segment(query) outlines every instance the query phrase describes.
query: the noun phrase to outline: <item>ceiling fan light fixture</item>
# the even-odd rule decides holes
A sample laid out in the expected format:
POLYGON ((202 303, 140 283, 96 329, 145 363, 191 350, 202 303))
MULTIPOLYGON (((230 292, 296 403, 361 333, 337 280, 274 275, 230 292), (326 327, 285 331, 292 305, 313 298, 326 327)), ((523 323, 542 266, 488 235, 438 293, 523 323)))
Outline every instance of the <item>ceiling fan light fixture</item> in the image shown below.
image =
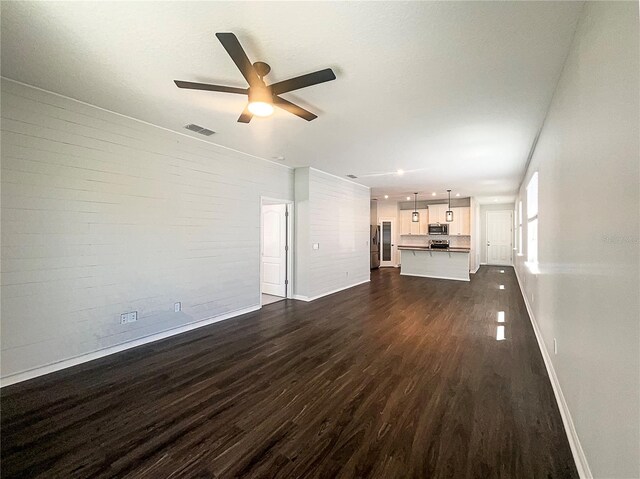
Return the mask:
POLYGON ((274 109, 272 104, 266 102, 260 101, 256 101, 248 103, 248 110, 254 115, 260 117, 267 117, 273 114, 274 109))

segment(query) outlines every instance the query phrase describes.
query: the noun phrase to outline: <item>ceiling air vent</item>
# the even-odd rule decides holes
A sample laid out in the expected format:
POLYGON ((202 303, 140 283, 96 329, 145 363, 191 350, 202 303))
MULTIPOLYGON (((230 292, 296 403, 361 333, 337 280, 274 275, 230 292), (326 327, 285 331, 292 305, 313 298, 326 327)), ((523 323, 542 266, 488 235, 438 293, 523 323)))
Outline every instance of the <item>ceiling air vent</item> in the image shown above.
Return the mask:
POLYGON ((207 129, 195 124, 190 124, 185 126, 185 128, 189 130, 206 136, 210 136, 214 134, 215 132, 211 130, 207 129))
POLYGON ((347 175, 346 176, 352 179, 356 179, 358 177, 352 174, 349 174, 347 175))

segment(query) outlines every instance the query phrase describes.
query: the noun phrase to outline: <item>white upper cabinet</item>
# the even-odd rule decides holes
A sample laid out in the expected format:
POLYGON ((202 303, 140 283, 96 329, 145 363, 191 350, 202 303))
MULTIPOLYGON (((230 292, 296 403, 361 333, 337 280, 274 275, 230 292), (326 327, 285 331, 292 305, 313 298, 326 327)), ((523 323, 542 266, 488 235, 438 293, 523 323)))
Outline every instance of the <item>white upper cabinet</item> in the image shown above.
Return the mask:
POLYGON ((420 222, 412 222, 412 216, 413 210, 400 210, 400 235, 426 235, 428 230, 428 209, 418 209, 420 222))
POLYGON ((429 205, 429 223, 435 224, 436 223, 446 223, 446 217, 447 205, 443 204, 435 204, 433 205, 429 205))
POLYGON ((450 209, 453 211, 453 222, 449 223, 449 235, 470 235, 470 207, 454 207, 450 209))
POLYGON ((448 209, 448 204, 436 204, 432 205, 429 205, 429 223, 440 223, 449 225, 449 235, 455 236, 470 235, 470 207, 452 207, 453 214, 454 218, 453 222, 446 222, 446 212, 448 209))

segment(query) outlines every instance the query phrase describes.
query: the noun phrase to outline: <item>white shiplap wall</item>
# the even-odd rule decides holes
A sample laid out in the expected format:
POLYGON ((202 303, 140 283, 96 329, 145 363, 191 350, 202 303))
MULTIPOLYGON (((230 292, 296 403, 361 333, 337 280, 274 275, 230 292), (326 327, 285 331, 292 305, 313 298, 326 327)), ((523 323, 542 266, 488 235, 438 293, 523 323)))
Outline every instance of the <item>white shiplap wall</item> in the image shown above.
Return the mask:
POLYGON ((296 295, 304 299, 312 299, 370 280, 369 222, 370 218, 370 192, 369 188, 311 168, 296 169, 296 230, 297 236, 296 249, 296 295), (319 249, 313 250, 313 243, 319 244, 319 249))
POLYGON ((260 195, 293 200, 293 170, 156 127, 76 101, 4 79, 2 83, 2 287, 2 368, 2 378, 220 315, 227 315, 259 305, 260 195), (138 322, 119 325, 119 314, 137 309, 138 322), (176 301, 182 301, 183 312, 173 313, 176 301))

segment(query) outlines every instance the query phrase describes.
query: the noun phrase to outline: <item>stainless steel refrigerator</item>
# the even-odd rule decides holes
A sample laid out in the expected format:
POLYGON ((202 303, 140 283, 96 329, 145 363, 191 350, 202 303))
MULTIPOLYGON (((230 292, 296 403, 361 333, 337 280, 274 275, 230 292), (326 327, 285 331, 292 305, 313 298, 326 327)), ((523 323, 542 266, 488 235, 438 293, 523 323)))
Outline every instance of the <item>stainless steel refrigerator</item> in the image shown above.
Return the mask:
POLYGON ((370 269, 374 269, 379 268, 380 264, 380 227, 376 225, 370 225, 370 250, 371 254, 370 269))

